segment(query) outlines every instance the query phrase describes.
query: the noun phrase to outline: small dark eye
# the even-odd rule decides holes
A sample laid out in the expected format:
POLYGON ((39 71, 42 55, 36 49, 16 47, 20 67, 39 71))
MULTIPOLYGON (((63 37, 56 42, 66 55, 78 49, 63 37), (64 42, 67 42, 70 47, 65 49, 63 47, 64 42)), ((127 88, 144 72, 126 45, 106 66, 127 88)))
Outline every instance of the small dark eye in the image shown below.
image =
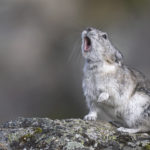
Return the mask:
POLYGON ((105 39, 107 39, 107 35, 105 34, 104 34, 101 36, 105 39))

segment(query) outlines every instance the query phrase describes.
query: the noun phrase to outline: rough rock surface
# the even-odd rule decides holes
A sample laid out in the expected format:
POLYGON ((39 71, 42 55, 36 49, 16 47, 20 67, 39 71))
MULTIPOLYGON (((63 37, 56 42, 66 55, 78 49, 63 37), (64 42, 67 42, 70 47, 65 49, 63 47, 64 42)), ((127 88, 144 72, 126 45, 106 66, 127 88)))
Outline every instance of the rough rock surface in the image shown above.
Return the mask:
POLYGON ((22 149, 26 150, 31 149, 31 150, 35 149, 40 150, 38 149, 45 150, 47 149, 52 150, 110 150, 112 149, 115 150, 121 149, 126 150, 141 150, 145 149, 146 150, 150 150, 150 136, 148 133, 134 134, 121 133, 117 132, 115 127, 110 124, 106 122, 102 122, 98 121, 97 122, 91 121, 84 121, 80 119, 53 120, 46 118, 18 118, 17 120, 11 121, 1 125, 0 132, 0 150, 10 149, 14 150, 18 150, 22 149))

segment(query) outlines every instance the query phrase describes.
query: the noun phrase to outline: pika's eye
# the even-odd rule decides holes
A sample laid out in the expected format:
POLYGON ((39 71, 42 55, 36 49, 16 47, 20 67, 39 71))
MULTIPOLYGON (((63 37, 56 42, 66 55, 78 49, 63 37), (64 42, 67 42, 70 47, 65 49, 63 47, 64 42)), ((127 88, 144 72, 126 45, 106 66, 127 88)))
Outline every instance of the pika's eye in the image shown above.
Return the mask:
POLYGON ((107 35, 105 34, 104 34, 101 36, 105 39, 107 39, 107 35))

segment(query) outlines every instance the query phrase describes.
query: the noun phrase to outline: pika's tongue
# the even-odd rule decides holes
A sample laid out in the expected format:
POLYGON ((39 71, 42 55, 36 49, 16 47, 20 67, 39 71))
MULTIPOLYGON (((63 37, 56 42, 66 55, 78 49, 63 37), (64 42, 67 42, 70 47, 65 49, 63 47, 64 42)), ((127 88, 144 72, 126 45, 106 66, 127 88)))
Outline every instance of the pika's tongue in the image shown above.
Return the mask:
POLYGON ((87 52, 90 50, 91 44, 91 40, 87 37, 85 37, 84 40, 84 51, 87 52))

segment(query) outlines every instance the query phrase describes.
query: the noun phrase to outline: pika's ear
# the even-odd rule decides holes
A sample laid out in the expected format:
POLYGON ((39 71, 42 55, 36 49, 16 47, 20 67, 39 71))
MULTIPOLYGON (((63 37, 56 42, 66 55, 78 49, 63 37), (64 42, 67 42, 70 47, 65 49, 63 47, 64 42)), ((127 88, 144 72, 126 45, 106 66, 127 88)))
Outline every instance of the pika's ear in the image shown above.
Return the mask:
POLYGON ((115 61, 121 65, 123 61, 123 56, 120 51, 117 50, 115 54, 115 61))

